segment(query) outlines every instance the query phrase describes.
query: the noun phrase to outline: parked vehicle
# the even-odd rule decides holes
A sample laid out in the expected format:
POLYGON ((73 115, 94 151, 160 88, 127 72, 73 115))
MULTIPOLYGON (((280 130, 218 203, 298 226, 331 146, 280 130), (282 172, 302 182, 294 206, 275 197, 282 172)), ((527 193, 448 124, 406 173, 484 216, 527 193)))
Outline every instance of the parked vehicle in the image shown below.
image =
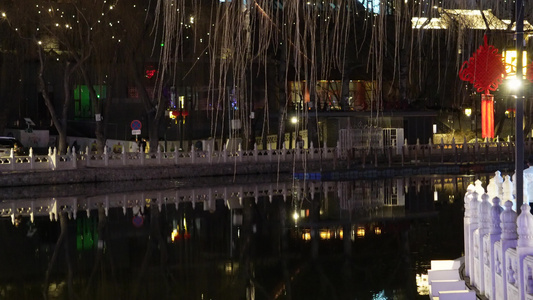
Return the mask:
POLYGON ((11 149, 13 149, 15 155, 26 155, 26 151, 24 147, 20 141, 13 137, 0 137, 0 156, 9 156, 11 152, 11 149))

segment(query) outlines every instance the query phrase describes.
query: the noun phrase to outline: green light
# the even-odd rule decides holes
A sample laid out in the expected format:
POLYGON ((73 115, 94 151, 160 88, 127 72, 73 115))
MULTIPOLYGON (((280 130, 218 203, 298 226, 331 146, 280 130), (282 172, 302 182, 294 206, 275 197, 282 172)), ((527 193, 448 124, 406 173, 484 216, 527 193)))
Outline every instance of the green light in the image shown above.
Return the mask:
POLYGON ((164 45, 163 41, 160 45, 162 48, 164 45))

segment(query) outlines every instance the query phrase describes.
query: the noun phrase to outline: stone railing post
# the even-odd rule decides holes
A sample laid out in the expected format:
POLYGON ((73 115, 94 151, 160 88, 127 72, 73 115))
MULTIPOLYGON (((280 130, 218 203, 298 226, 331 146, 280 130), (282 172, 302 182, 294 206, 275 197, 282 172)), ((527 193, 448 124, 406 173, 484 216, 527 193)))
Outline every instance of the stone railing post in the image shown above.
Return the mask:
POLYGON ((156 155, 157 163, 158 165, 162 165, 161 164, 162 159, 161 161, 162 154, 161 151, 161 147, 158 143, 156 155))
POLYGON ((12 171, 15 170, 16 164, 15 159, 14 150, 12 147, 10 150, 10 159, 11 163, 10 167, 12 171))
POLYGON ((50 166, 52 170, 55 170, 57 166, 56 161, 57 163, 57 150, 55 147, 53 151, 52 152, 52 148, 49 148, 49 150, 48 154, 50 162, 50 166))
POLYGON ((489 255, 484 256, 484 268, 485 290, 485 295, 490 299, 495 299, 495 279, 494 272, 495 274, 494 261, 494 247, 496 242, 500 240, 502 231, 501 226, 500 219, 503 209, 500 204, 500 198, 496 197, 493 197, 492 202, 493 204, 490 210, 490 225, 489 234, 485 236, 484 241, 484 248, 489 255))
POLYGON ((475 285, 478 289, 481 294, 485 294, 485 274, 484 270, 485 262, 488 262, 489 255, 488 253, 488 249, 485 249, 484 237, 490 232, 490 226, 491 218, 490 213, 492 205, 488 200, 489 196, 486 192, 481 195, 482 200, 478 206, 478 229, 475 231, 474 236, 475 241, 474 242, 475 247, 474 260, 474 269, 475 285))
POLYGON ((509 175, 505 175, 504 182, 503 180, 502 187, 502 197, 503 201, 507 201, 508 200, 512 202, 513 204, 513 209, 516 209, 514 199, 513 192, 514 194, 514 187, 509 175))
MULTIPOLYGON (((502 176, 500 171, 495 171, 495 175, 493 178, 495 183, 497 187, 497 195, 503 202, 503 184, 504 180, 502 176)), ((502 205, 503 207, 503 204, 502 205)))
POLYGON ((212 150, 210 145, 208 143, 207 147, 207 151, 208 161, 211 165, 213 159, 213 155, 212 150))
POLYGON ((139 154, 141 165, 144 165, 145 163, 145 151, 143 146, 141 145, 139 154))
POLYGON ((121 155, 122 165, 127 165, 127 157, 125 148, 127 147, 122 147, 121 155))
POLYGON ((85 152, 85 166, 90 166, 90 155, 89 148, 87 145, 85 152))
POLYGON ((104 165, 107 167, 109 164, 109 156, 107 151, 107 147, 108 146, 104 145, 104 149, 103 153, 104 157, 104 165))
POLYGON ((75 147, 72 147, 71 158, 72 156, 72 167, 75 169, 77 169, 77 155, 75 147))
POLYGON ((465 193, 464 200, 464 207, 465 211, 464 218, 464 240, 465 262, 465 274, 470 277, 470 241, 471 243, 470 234, 470 230, 469 230, 471 222, 470 202, 472 199, 475 188, 473 184, 469 184, 467 188, 467 192, 465 193))
MULTIPOLYGON (((520 299, 525 299, 525 294, 527 283, 525 279, 526 275, 530 279, 532 274, 526 274, 523 266, 523 262, 526 256, 533 255, 533 216, 530 211, 529 203, 525 202, 521 207, 521 212, 517 219, 517 226, 518 240, 517 244, 518 264, 518 279, 518 288, 520 292, 520 299)), ((529 293, 533 292, 530 289, 529 293)))
POLYGON ((470 241, 469 245, 469 260, 468 258, 469 264, 470 276, 471 284, 475 286, 477 282, 478 278, 476 278, 475 265, 477 250, 479 240, 476 240, 475 233, 479 226, 479 221, 478 217, 479 211, 478 207, 480 202, 478 199, 478 193, 474 190, 470 203, 470 207, 471 221, 468 228, 469 232, 470 241))
POLYGON ((240 142, 238 145, 238 158, 241 163, 243 160, 242 150, 242 146, 240 142))
POLYGON ((29 150, 30 165, 30 169, 33 170, 34 168, 35 160, 33 158, 33 149, 31 146, 29 150))
POLYGON ((222 156, 223 154, 223 162, 226 163, 227 161, 227 156, 228 158, 227 152, 227 148, 225 144, 223 147, 222 156))
POLYGON ((196 161, 195 147, 193 145, 191 148, 191 162, 193 165, 196 161))
POLYGON ((178 165, 179 161, 179 154, 178 147, 174 147, 174 164, 177 165, 178 165))
POLYGON ((253 153, 254 157, 254 161, 257 162, 258 160, 258 152, 257 145, 258 144, 254 143, 253 153))
POLYGON ((313 142, 312 140, 309 144, 310 157, 312 161, 313 160, 315 156, 314 145, 313 146, 313 142))
POLYGON ((504 204, 505 208, 500 215, 501 227, 502 229, 501 240, 496 242, 494 246, 494 270, 493 274, 495 282, 495 297, 492 299, 507 299, 507 284, 508 280, 507 276, 509 267, 507 265, 506 253, 508 249, 516 247, 518 238, 517 231, 517 216, 516 212, 512 210, 513 203, 507 200, 504 204))

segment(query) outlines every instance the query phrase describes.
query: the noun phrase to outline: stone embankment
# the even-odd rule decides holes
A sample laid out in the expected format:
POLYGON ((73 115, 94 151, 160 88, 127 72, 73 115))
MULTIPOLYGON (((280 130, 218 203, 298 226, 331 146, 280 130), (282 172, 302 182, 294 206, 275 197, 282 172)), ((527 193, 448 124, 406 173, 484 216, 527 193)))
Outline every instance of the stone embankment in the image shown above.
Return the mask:
POLYGON ((0 174, 0 188, 12 187, 107 182, 135 182, 151 180, 172 180, 211 177, 230 176, 264 176, 270 178, 282 175, 305 179, 328 180, 344 180, 364 178, 382 178, 400 176, 410 176, 440 174, 460 174, 489 173, 498 170, 513 170, 515 165, 508 162, 467 164, 440 163, 417 165, 403 165, 380 166, 351 164, 345 161, 327 160, 320 161, 275 162, 249 163, 224 163, 210 164, 150 166, 85 167, 76 169, 57 170, 5 171, 0 174))

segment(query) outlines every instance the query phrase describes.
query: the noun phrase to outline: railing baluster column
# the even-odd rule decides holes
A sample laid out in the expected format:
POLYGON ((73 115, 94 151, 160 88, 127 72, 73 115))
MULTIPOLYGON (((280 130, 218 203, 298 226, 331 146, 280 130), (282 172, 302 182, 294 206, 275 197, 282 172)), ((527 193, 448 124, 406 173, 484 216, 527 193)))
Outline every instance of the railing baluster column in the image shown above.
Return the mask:
POLYGON ((34 162, 35 164, 33 154, 33 149, 34 148, 30 147, 29 152, 30 165, 30 169, 33 170, 34 168, 34 162))
POLYGON ((107 151, 107 147, 108 146, 104 145, 104 153, 103 151, 104 159, 104 163, 106 167, 108 166, 109 162, 109 156, 107 151))
POLYGON ((75 147, 72 147, 71 158, 72 156, 72 167, 75 169, 77 169, 77 155, 75 147))

